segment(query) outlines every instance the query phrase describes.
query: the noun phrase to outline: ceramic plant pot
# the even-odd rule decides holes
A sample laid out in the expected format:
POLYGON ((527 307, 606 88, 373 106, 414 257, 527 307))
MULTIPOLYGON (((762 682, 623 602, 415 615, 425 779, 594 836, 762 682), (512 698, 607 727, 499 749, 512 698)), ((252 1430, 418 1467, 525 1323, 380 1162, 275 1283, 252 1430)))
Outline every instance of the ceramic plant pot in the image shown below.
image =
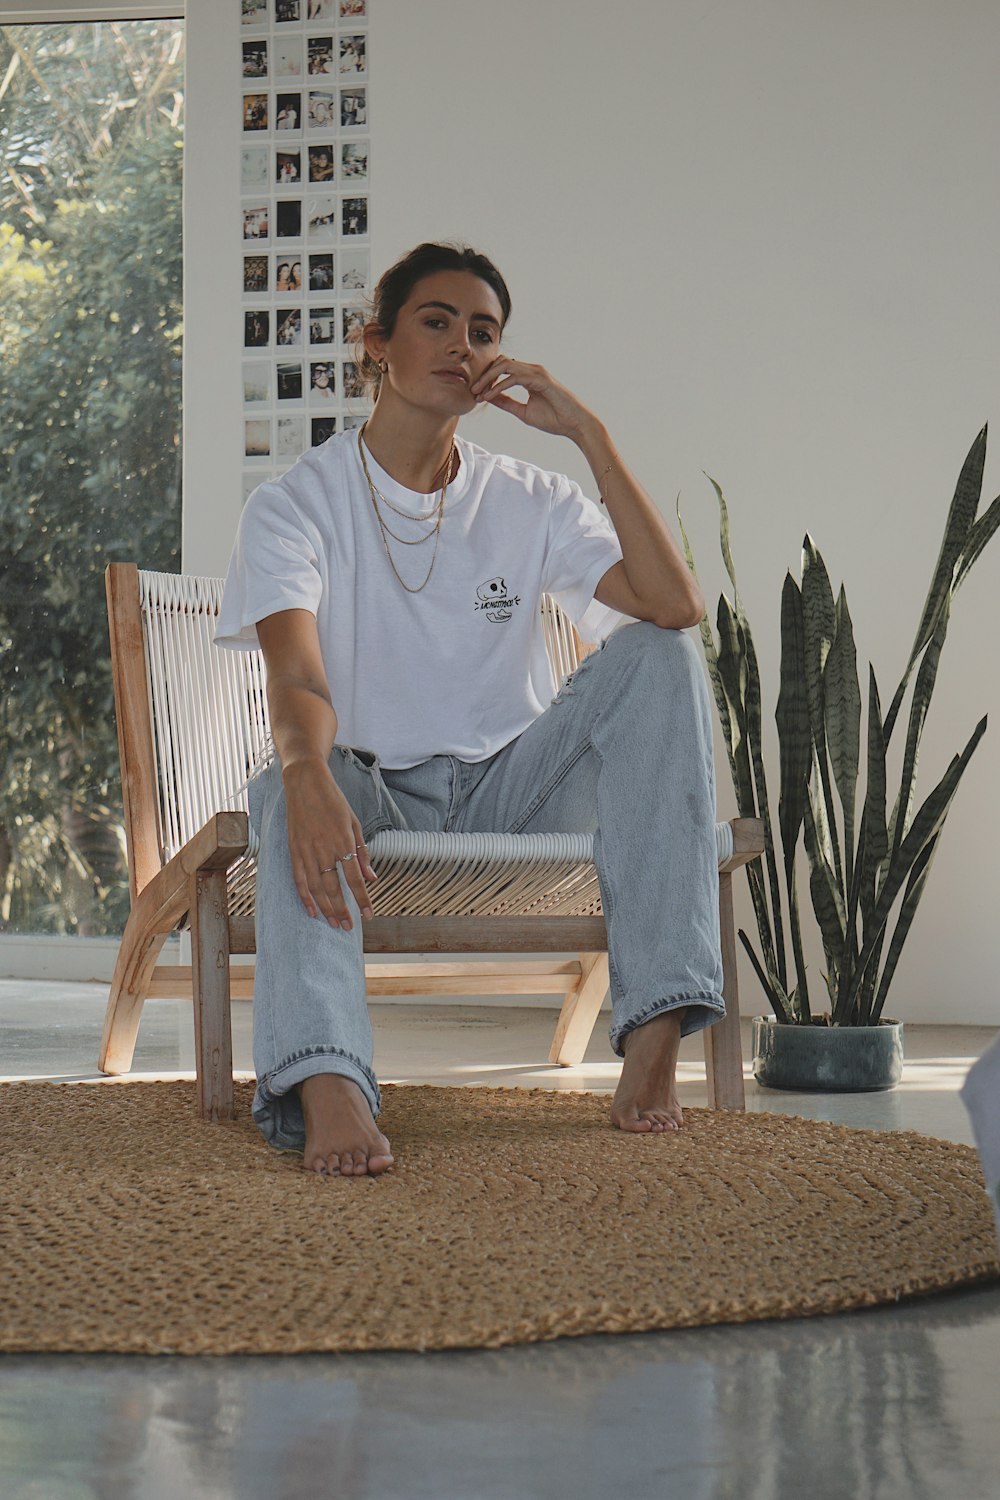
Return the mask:
POLYGON ((852 1092, 888 1090, 899 1083, 903 1071, 903 1023, 886 1018, 873 1026, 832 1026, 820 1024, 797 1025, 778 1023, 774 1017, 758 1016, 753 1018, 753 1073, 757 1082, 766 1087, 795 1091, 852 1092))

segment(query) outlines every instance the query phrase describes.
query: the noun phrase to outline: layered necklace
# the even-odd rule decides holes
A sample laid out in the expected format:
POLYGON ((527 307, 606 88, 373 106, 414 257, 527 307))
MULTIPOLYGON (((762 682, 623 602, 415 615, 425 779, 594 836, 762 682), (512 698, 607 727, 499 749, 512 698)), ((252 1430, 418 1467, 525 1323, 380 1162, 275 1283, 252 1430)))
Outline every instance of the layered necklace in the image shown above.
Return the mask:
POLYGON ((443 480, 439 500, 434 510, 427 516, 416 516, 393 505, 375 485, 367 465, 362 439, 367 421, 358 429, 358 445, 361 462, 381 532, 386 555, 398 580, 407 591, 413 593, 420 592, 428 583, 435 564, 445 500, 449 484, 457 471, 456 458, 460 459, 454 443, 446 459, 434 478, 434 488, 443 474, 443 480), (399 575, 388 548, 387 534, 404 545, 418 545, 434 536, 436 540, 431 564, 426 578, 419 588, 410 588, 399 575), (396 536, 384 522, 378 505, 379 499, 389 509, 413 521, 428 521, 436 518, 434 530, 416 539, 407 539, 396 536))

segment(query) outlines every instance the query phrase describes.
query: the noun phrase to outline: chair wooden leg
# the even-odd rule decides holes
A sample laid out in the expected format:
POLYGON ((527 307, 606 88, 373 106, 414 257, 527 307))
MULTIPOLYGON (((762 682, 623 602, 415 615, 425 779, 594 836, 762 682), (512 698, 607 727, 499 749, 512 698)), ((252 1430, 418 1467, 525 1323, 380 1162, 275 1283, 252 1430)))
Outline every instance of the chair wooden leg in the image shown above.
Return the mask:
POLYGON ((574 1066, 582 1061, 604 999, 609 989, 609 970, 608 955, 606 951, 580 954, 581 976, 576 988, 567 995, 562 1005, 549 1055, 548 1061, 563 1066, 574 1066))
POLYGON ((234 1111, 230 994, 230 939, 226 869, 199 871, 192 878, 192 981, 194 1010, 198 1113, 201 1118, 212 1121, 233 1119, 234 1111))
POLYGON ((106 1010, 98 1060, 98 1069, 108 1075, 126 1074, 131 1068, 140 1020, 145 999, 151 986, 153 972, 167 936, 167 932, 151 933, 142 929, 133 912, 126 924, 116 962, 106 1010))
POLYGON ((723 964, 723 995, 726 1005, 726 1017, 703 1031, 707 1074, 709 1108, 746 1110, 737 978, 736 941, 731 872, 719 875, 720 934, 723 964))

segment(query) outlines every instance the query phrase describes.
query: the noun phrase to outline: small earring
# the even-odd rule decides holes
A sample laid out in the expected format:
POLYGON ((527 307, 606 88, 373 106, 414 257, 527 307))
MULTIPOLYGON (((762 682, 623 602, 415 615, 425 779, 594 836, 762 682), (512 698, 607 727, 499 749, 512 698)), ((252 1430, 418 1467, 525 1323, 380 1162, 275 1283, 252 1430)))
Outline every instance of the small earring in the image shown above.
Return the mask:
POLYGON ((386 359, 380 359, 378 362, 378 368, 381 373, 384 374, 388 372, 388 365, 386 359))

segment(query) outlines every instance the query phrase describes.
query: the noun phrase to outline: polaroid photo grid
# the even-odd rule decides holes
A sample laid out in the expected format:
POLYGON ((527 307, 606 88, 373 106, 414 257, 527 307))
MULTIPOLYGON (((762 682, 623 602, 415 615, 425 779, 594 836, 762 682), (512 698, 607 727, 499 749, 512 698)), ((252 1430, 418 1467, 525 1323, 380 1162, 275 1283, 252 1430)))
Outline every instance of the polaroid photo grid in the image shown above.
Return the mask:
POLYGON ((239 65, 242 83, 241 100, 240 219, 243 322, 243 499, 263 480, 282 474, 307 450, 339 431, 359 426, 370 408, 358 379, 353 341, 365 319, 364 302, 371 291, 368 0, 229 0, 240 7, 239 65))

